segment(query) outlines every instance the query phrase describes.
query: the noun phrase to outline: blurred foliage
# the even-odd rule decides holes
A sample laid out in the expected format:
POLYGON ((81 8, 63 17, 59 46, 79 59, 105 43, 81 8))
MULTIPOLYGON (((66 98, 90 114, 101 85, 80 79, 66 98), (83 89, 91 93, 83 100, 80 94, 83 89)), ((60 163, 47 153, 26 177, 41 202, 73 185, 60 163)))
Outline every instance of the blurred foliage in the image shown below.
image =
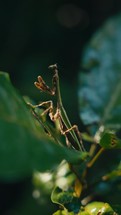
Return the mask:
MULTIPOLYGON (((44 127, 35 120, 32 114, 30 114, 30 107, 26 104, 24 100, 14 88, 11 83, 9 77, 8 73, 1 72, 0 75, 0 134, 0 138, 1 142, 0 147, 0 180, 9 183, 17 182, 31 176, 35 170, 40 171, 46 171, 49 169, 54 169, 63 159, 68 160, 68 162, 76 163, 81 161, 81 160, 85 159, 85 154, 70 150, 64 147, 60 147, 54 139, 45 133, 44 127)), ((32 195, 36 197, 36 192, 32 195)), ((30 201, 32 200, 30 195, 30 201)), ((56 136, 56 129, 55 134, 56 136)))
MULTIPOLYGON (((113 204, 120 203, 119 197, 121 194, 120 183, 121 185, 120 169, 120 165, 121 157, 120 153, 121 121, 121 101, 120 97, 121 91, 121 83, 120 85, 121 71, 120 54, 121 48, 120 37, 121 31, 120 27, 121 19, 120 13, 118 16, 112 18, 105 23, 92 38, 89 44, 88 43, 85 49, 81 65, 81 72, 79 76, 80 83, 78 97, 79 95, 79 102, 80 116, 84 123, 88 128, 88 132, 87 137, 84 133, 83 139, 88 143, 94 141, 98 142, 103 149, 105 153, 101 157, 95 164, 92 169, 93 173, 96 171, 96 176, 92 175, 90 170, 88 174, 89 182, 93 184, 93 191, 99 200, 102 195, 104 200, 113 204), (88 135, 89 133, 93 135, 94 139, 92 140, 88 135), (112 152, 113 147, 114 148, 120 149, 112 152), (100 177, 102 177, 102 181, 98 181, 100 177), (111 150, 107 151, 107 149, 111 149, 111 150), (96 179, 98 182, 97 184, 96 179)), ((97 154, 101 152, 100 149, 97 154)), ((95 146, 92 147, 94 150, 95 146)), ((119 212, 120 215, 120 209, 119 212)))
MULTIPOLYGON (((40 195, 40 191, 49 196, 51 191, 52 193, 51 198, 53 203, 59 204, 65 211, 65 214, 68 214, 68 211, 77 214, 86 214, 91 213, 92 215, 95 209, 95 214, 101 213, 102 215, 108 213, 112 215, 117 215, 110 206, 106 203, 100 202, 103 206, 99 209, 96 202, 92 203, 94 208, 90 210, 88 204, 91 200, 96 199, 97 194, 104 199, 115 189, 119 195, 120 189, 118 186, 120 185, 120 164, 117 169, 116 165, 120 162, 120 156, 115 158, 113 153, 112 165, 109 161, 108 164, 110 167, 110 172, 102 166, 103 159, 98 159, 99 157, 105 150, 110 149, 121 148, 121 142, 119 138, 117 138, 116 133, 103 129, 104 133, 100 132, 100 127, 95 136, 99 142, 92 142, 93 137, 90 137, 91 143, 89 152, 87 153, 83 146, 79 151, 66 149, 63 144, 58 145, 56 127, 51 128, 50 121, 46 116, 43 122, 43 114, 41 117, 39 109, 37 112, 31 112, 34 114, 35 118, 30 114, 29 107, 33 109, 33 105, 27 105, 22 97, 16 92, 9 79, 9 74, 1 72, 0 75, 0 98, 1 103, 0 110, 1 115, 0 118, 0 137, 1 141, 0 150, 1 155, 0 158, 0 179, 7 182, 11 182, 18 181, 24 178, 31 176, 34 171, 47 171, 48 169, 53 171, 53 173, 43 173, 45 174, 35 173, 33 180, 34 186, 37 187, 33 191, 33 198, 40 200, 45 199, 40 195), (65 176, 66 180, 65 185, 60 181, 57 188, 56 177, 59 171, 58 166, 55 174, 55 168, 63 159, 67 160, 69 168, 62 166, 65 170, 66 175, 65 176), (96 170, 98 170, 101 161, 102 170, 98 171, 96 175, 94 173, 95 163, 96 161, 96 170), (46 187, 42 190, 42 177, 44 184, 46 181, 51 188, 46 187), (101 185, 107 181, 108 189, 104 188, 104 193, 101 185), (101 148, 95 153, 98 143, 100 144, 101 148), (95 144, 96 149, 91 150, 92 145, 95 144), (70 177, 70 170, 75 176, 70 177), (84 200, 89 197, 90 200, 84 200), (82 205, 86 205, 84 209, 82 205), (49 136, 48 133, 48 127, 49 129, 49 136), (113 182, 112 179, 112 174, 113 176, 113 182)), ((42 78, 41 77, 39 84, 40 84, 40 88, 49 90, 42 78)), ((112 205, 114 200, 109 198, 109 201, 112 205)), ((116 203, 118 204, 119 200, 117 199, 116 203)), ((68 135, 72 135, 70 131, 68 135)), ((69 143, 73 146, 73 142, 69 143)), ((62 106, 58 111, 61 111, 62 106)), ((62 118, 62 115, 58 116, 62 118)), ((56 121, 52 122, 56 124, 56 121)), ((67 138, 66 134, 64 138, 67 138)), ((84 139, 85 135, 82 136, 84 139)), ((67 129, 71 127, 66 127, 67 129)), ((58 211, 57 213, 62 213, 58 211)), ((68 139, 67 144, 68 145, 68 139)))
MULTIPOLYGON (((121 4, 120 0, 106 0, 108 1, 100 0, 86 0, 68 1, 70 2, 60 0, 58 1, 54 0, 50 1, 49 0, 43 1, 17 1, 13 0, 11 1, 1 1, 0 4, 1 29, 0 40, 0 64, 1 70, 9 72, 13 83, 24 95, 29 95, 37 100, 44 100, 45 96, 36 92, 32 83, 36 76, 40 73, 46 76, 46 79, 50 80, 48 73, 45 72, 48 65, 57 62, 61 67, 61 85, 64 103, 68 113, 73 122, 81 123, 78 117, 77 99, 76 95, 77 89, 77 75, 82 49, 92 34, 101 24, 109 16, 121 10, 121 4), (81 13, 82 20, 77 24, 78 16, 81 13), (68 99, 67 99, 70 94, 74 101, 72 102, 68 99), (74 18, 76 22, 72 22, 74 18), (72 6, 70 9, 70 3, 72 6)), ((0 190, 1 196, 0 201, 1 205, 0 210, 0 215, 18 215, 31 214, 29 215, 37 214, 52 214, 52 211, 55 211, 55 206, 51 204, 50 197, 44 193, 46 191, 41 192, 39 200, 38 202, 34 194, 32 197, 35 184, 33 188, 31 181, 31 176, 19 182, 17 181, 13 183, 7 182, 0 178, 0 190)), ((98 166, 101 172, 104 167, 111 171, 110 167, 113 163, 113 156, 117 157, 117 161, 119 161, 121 156, 114 151, 109 154, 105 152, 107 157, 111 158, 108 166, 104 157, 98 166)), ((120 193, 118 193, 120 187, 119 183, 112 180, 110 186, 111 187, 116 184, 117 189, 111 191, 109 196, 104 196, 107 198, 106 201, 110 200, 116 204, 117 202, 117 195, 119 195, 118 199, 120 200, 120 193)), ((101 183, 97 189, 97 195, 99 196, 100 192, 104 192, 109 189, 109 183, 101 183)), ((82 124, 80 129, 85 129, 82 124)), ((93 172, 97 172, 96 167, 95 167, 93 172)), ((16 134, 16 140, 19 136, 16 134)), ((13 159, 15 165, 14 154, 13 159)))
POLYGON ((120 26, 121 20, 121 15, 117 16, 119 17, 115 17, 108 21, 106 23, 94 36, 85 50, 85 53, 83 59, 82 68, 88 71, 86 72, 81 72, 80 77, 79 102, 80 100, 80 115, 85 124, 99 123, 105 125, 112 127, 120 127, 121 123, 120 118, 121 120, 121 100, 120 96, 121 92, 121 64, 120 60, 121 56, 121 40, 120 42, 121 32, 120 26))
POLYGON ((0 150, 0 178, 5 180, 9 180, 9 179, 13 181, 20 178, 30 174, 35 170, 45 171, 59 164, 62 159, 66 159, 70 162, 76 161, 80 158, 80 154, 75 152, 70 151, 63 147, 61 147, 54 142, 52 138, 50 138, 43 132, 43 128, 37 125, 34 120, 29 111, 29 109, 23 99, 15 90, 11 84, 9 78, 8 74, 0 72, 0 77, 0 114, 1 112, 0 119, 0 137, 1 141, 0 150), (46 162, 43 162, 46 156, 46 162))

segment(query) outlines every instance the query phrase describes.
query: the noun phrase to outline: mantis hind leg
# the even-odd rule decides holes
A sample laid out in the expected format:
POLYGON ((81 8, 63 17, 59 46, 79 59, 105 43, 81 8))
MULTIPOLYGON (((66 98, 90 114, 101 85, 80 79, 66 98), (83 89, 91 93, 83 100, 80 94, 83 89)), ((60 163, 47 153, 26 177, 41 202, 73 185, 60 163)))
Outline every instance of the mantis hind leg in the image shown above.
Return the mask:
POLYGON ((74 130, 73 131, 75 132, 78 139, 80 143, 80 145, 82 150, 85 151, 85 149, 82 142, 82 137, 77 125, 74 125, 68 129, 64 131, 62 131, 63 135, 65 135, 67 140, 67 144, 70 145, 69 142, 68 138, 68 134, 70 134, 70 131, 74 130))

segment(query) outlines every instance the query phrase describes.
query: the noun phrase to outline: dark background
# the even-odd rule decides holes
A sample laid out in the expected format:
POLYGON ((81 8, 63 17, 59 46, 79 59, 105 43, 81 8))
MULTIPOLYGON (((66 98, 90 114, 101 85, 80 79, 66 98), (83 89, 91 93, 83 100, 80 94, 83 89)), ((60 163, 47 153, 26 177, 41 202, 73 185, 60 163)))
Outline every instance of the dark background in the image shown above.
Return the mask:
MULTIPOLYGON (((78 73, 80 69, 81 61, 81 57, 83 49, 93 34, 103 23, 107 18, 120 12, 121 8, 121 0, 75 0, 71 1, 57 0, 22 0, 15 0, 7 1, 0 1, 0 69, 3 71, 8 72, 15 87, 19 90, 22 95, 28 95, 35 100, 39 100, 43 99, 34 87, 33 83, 38 75, 42 74, 47 81, 50 81, 51 77, 47 70, 48 66, 54 63, 58 63, 60 72, 61 86, 64 104, 68 113, 71 118, 72 123, 77 123, 80 127, 81 123, 78 116, 78 102, 77 98, 78 80, 78 73)), ((8 215, 41 214, 47 214, 46 205, 42 211, 42 207, 32 199, 31 194, 32 192, 31 177, 22 182, 13 184, 6 184, 5 182, 1 182, 0 189, 0 193, 1 197, 0 202, 0 214, 8 215)), ((52 206, 48 203, 50 210, 52 206)))
POLYGON ((0 31, 0 69, 9 73, 13 83, 20 91, 24 95, 28 95, 35 99, 39 99, 39 95, 33 85, 33 84, 38 74, 45 74, 44 79, 50 80, 47 69, 50 64, 58 63, 60 70, 60 75, 62 86, 62 91, 64 91, 64 103, 68 111, 70 116, 75 116, 71 118, 73 123, 78 120, 75 113, 78 111, 73 111, 77 106, 77 99, 71 102, 67 101, 68 94, 70 96, 70 100, 76 98, 77 92, 77 79, 81 58, 82 51, 85 45, 89 40, 92 35, 101 25, 107 18, 119 12, 121 7, 121 0, 77 0, 70 1, 54 0, 26 0, 22 1, 18 0, 10 1, 0 1, 0 20, 1 24, 0 31))
POLYGON ((75 0, 71 1, 53 0, 24 0, 22 1, 18 0, 6 1, 0 1, 0 23, 1 21, 0 30, 0 69, 9 73, 13 84, 20 90, 21 94, 30 96, 35 99, 39 99, 39 95, 33 85, 33 84, 38 74, 45 74, 44 79, 50 80, 47 69, 50 64, 58 63, 60 70, 60 75, 62 87, 64 103, 74 123, 78 120, 78 118, 75 113, 78 105, 76 98, 77 92, 77 80, 81 58, 82 51, 85 45, 89 40, 92 35, 101 25, 107 18, 119 12, 121 8, 121 0, 75 0), (69 94, 71 102, 67 100, 69 94))

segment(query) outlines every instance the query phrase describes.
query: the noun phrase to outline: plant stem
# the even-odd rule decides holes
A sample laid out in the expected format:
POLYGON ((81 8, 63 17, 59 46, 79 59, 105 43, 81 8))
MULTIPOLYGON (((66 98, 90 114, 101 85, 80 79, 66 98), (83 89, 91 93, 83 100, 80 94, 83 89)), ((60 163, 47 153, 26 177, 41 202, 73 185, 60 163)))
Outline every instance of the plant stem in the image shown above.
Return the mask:
POLYGON ((53 79, 53 83, 56 88, 57 105, 57 106, 60 111, 61 120, 67 130, 71 130, 69 132, 71 135, 73 139, 76 143, 77 144, 80 151, 85 151, 83 145, 81 144, 81 140, 78 140, 78 138, 74 130, 70 128, 72 128, 72 127, 71 123, 63 106, 61 94, 60 89, 59 78, 57 65, 56 64, 49 67, 49 68, 53 69, 54 73, 53 79))
POLYGON ((88 164, 87 162, 87 166, 88 168, 92 167, 92 166, 99 157, 104 151, 106 149, 102 148, 101 148, 93 158, 88 164))

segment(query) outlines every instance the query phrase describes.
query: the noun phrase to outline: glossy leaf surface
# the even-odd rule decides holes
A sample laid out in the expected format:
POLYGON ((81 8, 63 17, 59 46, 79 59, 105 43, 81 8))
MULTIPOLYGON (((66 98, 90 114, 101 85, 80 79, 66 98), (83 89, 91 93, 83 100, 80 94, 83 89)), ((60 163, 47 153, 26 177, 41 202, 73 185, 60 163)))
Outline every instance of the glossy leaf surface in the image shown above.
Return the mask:
POLYGON ((77 214, 80 215, 99 215, 97 214, 104 215, 117 215, 119 214, 115 213, 111 206, 107 203, 101 202, 92 202, 88 204, 84 207, 84 211, 81 212, 81 211, 77 214))

